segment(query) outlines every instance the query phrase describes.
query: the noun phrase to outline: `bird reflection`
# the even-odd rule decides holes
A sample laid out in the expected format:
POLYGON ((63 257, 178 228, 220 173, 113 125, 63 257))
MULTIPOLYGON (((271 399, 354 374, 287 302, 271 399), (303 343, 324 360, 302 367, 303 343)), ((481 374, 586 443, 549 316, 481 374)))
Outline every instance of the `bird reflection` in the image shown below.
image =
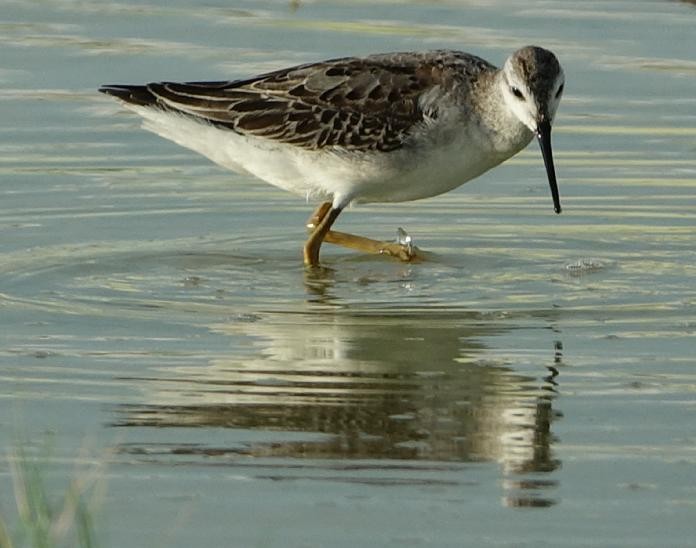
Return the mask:
MULTIPOLYGON (((345 460, 388 459, 447 462, 500 462, 504 476, 554 471, 560 464, 553 454, 552 422, 559 416, 553 408, 561 350, 538 368, 547 375, 535 378, 518 373, 505 362, 491 357, 483 341, 506 331, 478 314, 459 311, 396 313, 359 313, 334 311, 305 314, 267 314, 211 327, 216 331, 236 339, 241 334, 254 345, 246 357, 237 352, 212 358, 206 366, 173 367, 154 378, 135 379, 146 393, 148 404, 119 406, 114 426, 223 427, 266 433, 250 442, 227 448, 177 447, 178 453, 345 460)), ((542 506, 554 503, 542 493, 556 484, 551 480, 526 484, 517 478, 506 487, 506 504, 542 506)), ((122 450, 137 453, 145 448, 123 445, 122 450)))

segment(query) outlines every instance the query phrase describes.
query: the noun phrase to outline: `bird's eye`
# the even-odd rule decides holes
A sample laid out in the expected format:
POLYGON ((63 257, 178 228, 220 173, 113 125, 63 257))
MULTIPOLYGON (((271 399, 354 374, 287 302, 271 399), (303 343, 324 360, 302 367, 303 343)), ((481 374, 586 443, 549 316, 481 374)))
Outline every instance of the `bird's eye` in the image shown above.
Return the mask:
POLYGON ((561 96, 564 90, 564 84, 562 84, 559 88, 557 92, 555 97, 558 98, 561 96))
POLYGON ((520 89, 514 86, 511 86, 510 89, 514 96, 520 100, 524 100, 524 96, 520 89))

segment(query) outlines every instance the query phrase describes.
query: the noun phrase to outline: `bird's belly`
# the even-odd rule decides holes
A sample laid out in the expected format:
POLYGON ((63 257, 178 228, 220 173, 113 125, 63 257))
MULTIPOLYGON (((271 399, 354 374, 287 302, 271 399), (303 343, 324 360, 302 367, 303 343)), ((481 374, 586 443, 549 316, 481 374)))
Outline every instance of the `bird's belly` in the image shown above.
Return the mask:
POLYGON ((144 128, 176 143, 204 155, 217 164, 233 171, 250 174, 284 190, 309 197, 331 198, 333 194, 332 184, 319 184, 325 181, 342 180, 346 178, 344 174, 337 172, 337 168, 346 169, 342 162, 328 162, 326 177, 320 178, 322 162, 320 153, 306 151, 293 146, 256 137, 248 137, 228 130, 224 130, 194 120, 189 117, 164 112, 158 109, 136 107, 131 108, 145 119, 144 128))
POLYGON ((354 152, 342 150, 313 151, 261 138, 244 136, 196 122, 187 117, 170 115, 157 109, 132 108, 144 117, 146 128, 181 145, 201 153, 220 165, 235 171, 249 173, 284 190, 313 199, 332 199, 335 206, 344 206, 349 203, 392 202, 416 200, 445 193, 476 177, 510 157, 526 145, 528 141, 506 150, 495 150, 481 135, 462 134, 446 142, 422 142, 391 152, 354 152))
POLYGON ((381 180, 367 181, 359 187, 355 202, 395 202, 416 200, 431 197, 448 192, 477 177, 512 156, 517 150, 502 153, 483 146, 472 145, 471 141, 463 142, 456 141, 449 145, 417 153, 408 150, 396 151, 391 163, 395 166, 393 170, 385 170, 384 176, 381 180))

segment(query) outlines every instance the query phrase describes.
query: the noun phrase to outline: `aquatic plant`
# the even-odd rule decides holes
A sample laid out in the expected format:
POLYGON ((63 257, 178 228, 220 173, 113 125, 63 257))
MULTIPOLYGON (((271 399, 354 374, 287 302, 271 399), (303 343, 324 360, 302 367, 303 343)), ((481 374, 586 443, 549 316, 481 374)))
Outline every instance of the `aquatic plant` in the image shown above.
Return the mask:
POLYGON ((16 449, 10 451, 7 456, 17 512, 17 523, 12 534, 3 516, 0 514, 0 548, 48 548, 71 547, 93 548, 97 546, 94 524, 94 516, 105 485, 103 478, 103 462, 92 462, 83 469, 85 460, 84 455, 77 458, 78 468, 71 478, 64 494, 56 498, 47 486, 45 479, 47 457, 37 457, 29 454, 24 444, 18 444, 16 449))

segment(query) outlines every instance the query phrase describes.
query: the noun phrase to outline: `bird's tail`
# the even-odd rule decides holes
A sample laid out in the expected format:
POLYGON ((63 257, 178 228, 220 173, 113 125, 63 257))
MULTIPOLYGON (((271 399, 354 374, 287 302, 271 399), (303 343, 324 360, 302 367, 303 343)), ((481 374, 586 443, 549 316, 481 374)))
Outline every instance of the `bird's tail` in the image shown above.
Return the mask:
POLYGON ((143 85, 104 85, 99 88, 100 92, 113 96, 126 103, 141 106, 152 106, 157 104, 157 97, 148 90, 147 86, 143 85))

